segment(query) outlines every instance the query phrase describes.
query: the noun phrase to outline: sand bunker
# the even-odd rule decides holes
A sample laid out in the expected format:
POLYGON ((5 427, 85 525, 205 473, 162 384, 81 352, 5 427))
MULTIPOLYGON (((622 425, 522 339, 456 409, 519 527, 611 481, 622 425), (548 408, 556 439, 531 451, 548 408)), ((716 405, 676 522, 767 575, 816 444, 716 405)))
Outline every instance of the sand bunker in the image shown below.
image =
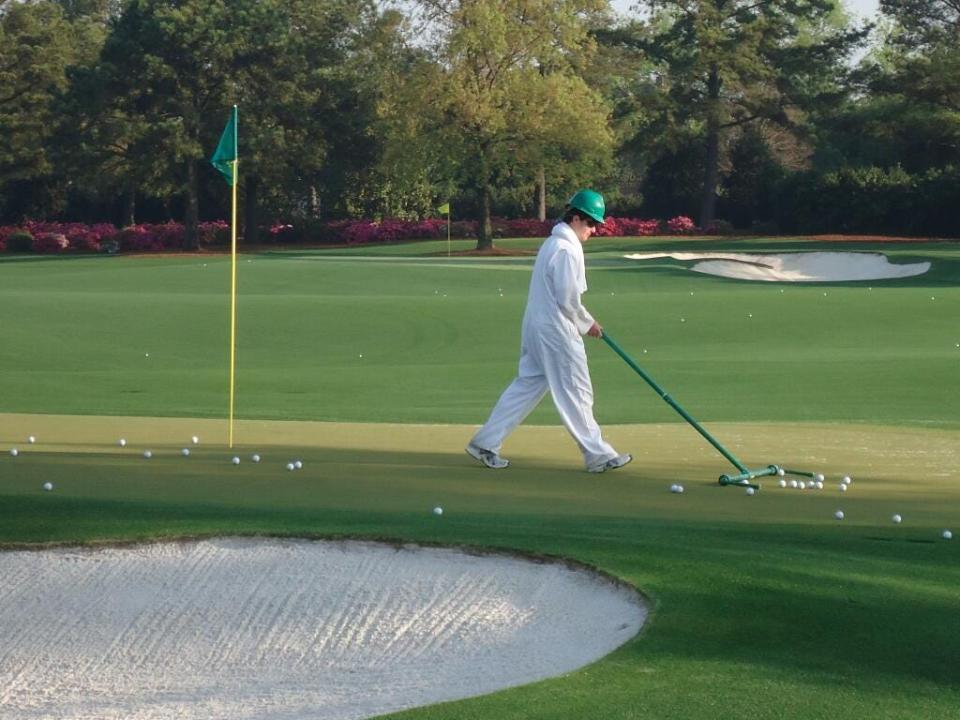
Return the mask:
POLYGON ((736 279, 762 281, 795 282, 824 282, 878 280, 910 277, 928 272, 931 264, 927 262, 904 264, 891 264, 885 255, 877 253, 837 252, 824 252, 773 254, 710 253, 679 253, 639 253, 625 255, 627 259, 645 260, 665 258, 687 261, 699 261, 689 269, 697 272, 736 279))
POLYGON ((452 550, 389 546, 373 543, 231 538, 99 549, 68 548, 0 553, 0 705, 3 718, 138 719, 362 718, 421 705, 482 694, 568 672, 604 656, 638 633, 647 615, 640 596, 584 570, 499 556, 475 556, 452 550))

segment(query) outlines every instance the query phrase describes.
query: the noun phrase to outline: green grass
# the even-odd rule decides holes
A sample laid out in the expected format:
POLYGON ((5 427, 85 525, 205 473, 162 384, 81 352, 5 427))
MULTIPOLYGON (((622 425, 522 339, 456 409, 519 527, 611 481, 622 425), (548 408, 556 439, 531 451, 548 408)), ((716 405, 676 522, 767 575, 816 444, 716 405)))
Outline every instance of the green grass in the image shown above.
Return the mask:
MULTIPOLYGON (((403 718, 928 718, 960 715, 960 545, 939 539, 941 528, 960 530, 959 326, 960 248, 942 243, 883 246, 898 261, 933 260, 929 275, 890 282, 793 285, 743 283, 696 275, 674 260, 639 265, 620 260, 622 252, 646 249, 874 249, 803 241, 649 241, 590 242, 587 305, 623 347, 750 466, 775 462, 856 477, 851 492, 793 493, 770 486, 753 498, 714 483, 726 464, 602 343, 589 343, 599 418, 617 447, 637 453, 635 464, 600 478, 585 474, 548 401, 522 427, 506 446, 515 467, 497 474, 472 466, 461 447, 514 373, 530 259, 419 257, 446 251, 446 242, 366 248, 344 259, 342 250, 242 255, 238 384, 241 452, 262 451, 264 464, 233 467, 221 445, 226 397, 228 274, 224 257, 0 260, 0 412, 0 544, 80 542, 237 533, 378 537, 503 548, 575 558, 626 579, 650 597, 654 612, 641 635, 607 658, 568 676, 479 698, 402 713, 403 718), (177 451, 193 432, 206 441, 186 460, 177 451), (305 470, 287 474, 281 464, 294 455, 304 458, 305 470), (665 491, 672 481, 687 485, 683 497, 665 491), (114 445, 121 433, 132 443, 124 452, 114 445), (149 463, 138 456, 147 445, 157 454, 149 463), (24 452, 14 460, 4 450, 15 443, 24 452), (848 514, 843 524, 831 518, 838 506, 848 514), (893 511, 904 514, 903 526, 888 522, 893 511), (437 503, 446 509, 441 519, 428 512, 437 503), (39 490, 50 479, 56 492, 39 490)), ((535 248, 531 240, 502 244, 535 248)))

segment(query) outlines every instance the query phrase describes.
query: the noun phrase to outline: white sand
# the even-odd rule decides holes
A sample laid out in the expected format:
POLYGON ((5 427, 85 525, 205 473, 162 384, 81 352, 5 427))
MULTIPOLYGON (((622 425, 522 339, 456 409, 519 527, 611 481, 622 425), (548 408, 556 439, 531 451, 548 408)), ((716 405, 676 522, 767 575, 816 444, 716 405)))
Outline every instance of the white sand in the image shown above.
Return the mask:
POLYGON ((905 264, 891 264, 885 255, 877 253, 837 252, 823 252, 771 254, 713 253, 638 253, 625 255, 627 259, 645 260, 667 258, 685 261, 701 261, 691 267, 693 271, 735 279, 762 281, 795 282, 814 282, 880 280, 915 276, 928 272, 931 266, 929 262, 905 264))
POLYGON ((583 570, 501 556, 476 556, 453 550, 387 546, 373 543, 229 538, 94 549, 64 548, 0 553, 0 715, 6 720, 25 718, 206 720, 359 718, 485 693, 569 672, 609 653, 639 632, 647 612, 639 595, 583 570))

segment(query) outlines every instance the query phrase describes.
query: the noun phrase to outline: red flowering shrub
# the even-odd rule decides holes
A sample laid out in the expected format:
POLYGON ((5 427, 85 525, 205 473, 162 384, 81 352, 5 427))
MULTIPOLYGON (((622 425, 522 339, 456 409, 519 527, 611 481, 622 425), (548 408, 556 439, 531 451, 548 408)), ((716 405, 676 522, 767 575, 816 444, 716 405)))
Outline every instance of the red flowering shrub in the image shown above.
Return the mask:
POLYGON ((219 219, 218 221, 202 222, 198 224, 198 241, 201 246, 225 246, 230 244, 231 240, 231 231, 229 223, 219 219))
POLYGON ((546 237, 549 233, 556 221, 551 220, 541 221, 537 219, 508 219, 502 221, 502 235, 505 237, 546 237))
POLYGON ((33 252, 40 254, 55 254, 65 251, 69 245, 67 237, 61 233, 46 232, 35 235, 32 248, 33 252))
POLYGON ((696 228, 694 221, 688 217, 684 216, 677 216, 667 221, 667 228, 671 234, 688 234, 693 232, 696 228))

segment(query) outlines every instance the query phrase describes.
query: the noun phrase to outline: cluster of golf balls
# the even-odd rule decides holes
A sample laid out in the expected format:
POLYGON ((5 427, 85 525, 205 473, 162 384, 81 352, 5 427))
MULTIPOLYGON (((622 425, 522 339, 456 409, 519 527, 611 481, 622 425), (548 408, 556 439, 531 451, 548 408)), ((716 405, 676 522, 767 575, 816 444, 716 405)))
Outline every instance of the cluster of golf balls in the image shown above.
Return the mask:
POLYGON ((681 494, 685 491, 683 485, 674 483, 670 487, 670 493, 681 494))
POLYGON ((289 471, 293 471, 302 469, 303 465, 302 461, 298 459, 290 461, 286 465, 286 469, 289 471))
POLYGON ((809 489, 823 490, 824 486, 824 482, 825 478, 823 474, 817 473, 812 476, 809 480, 801 480, 791 479, 789 481, 782 477, 786 473, 781 469, 777 471, 781 478, 778 483, 779 487, 804 490, 809 489))

